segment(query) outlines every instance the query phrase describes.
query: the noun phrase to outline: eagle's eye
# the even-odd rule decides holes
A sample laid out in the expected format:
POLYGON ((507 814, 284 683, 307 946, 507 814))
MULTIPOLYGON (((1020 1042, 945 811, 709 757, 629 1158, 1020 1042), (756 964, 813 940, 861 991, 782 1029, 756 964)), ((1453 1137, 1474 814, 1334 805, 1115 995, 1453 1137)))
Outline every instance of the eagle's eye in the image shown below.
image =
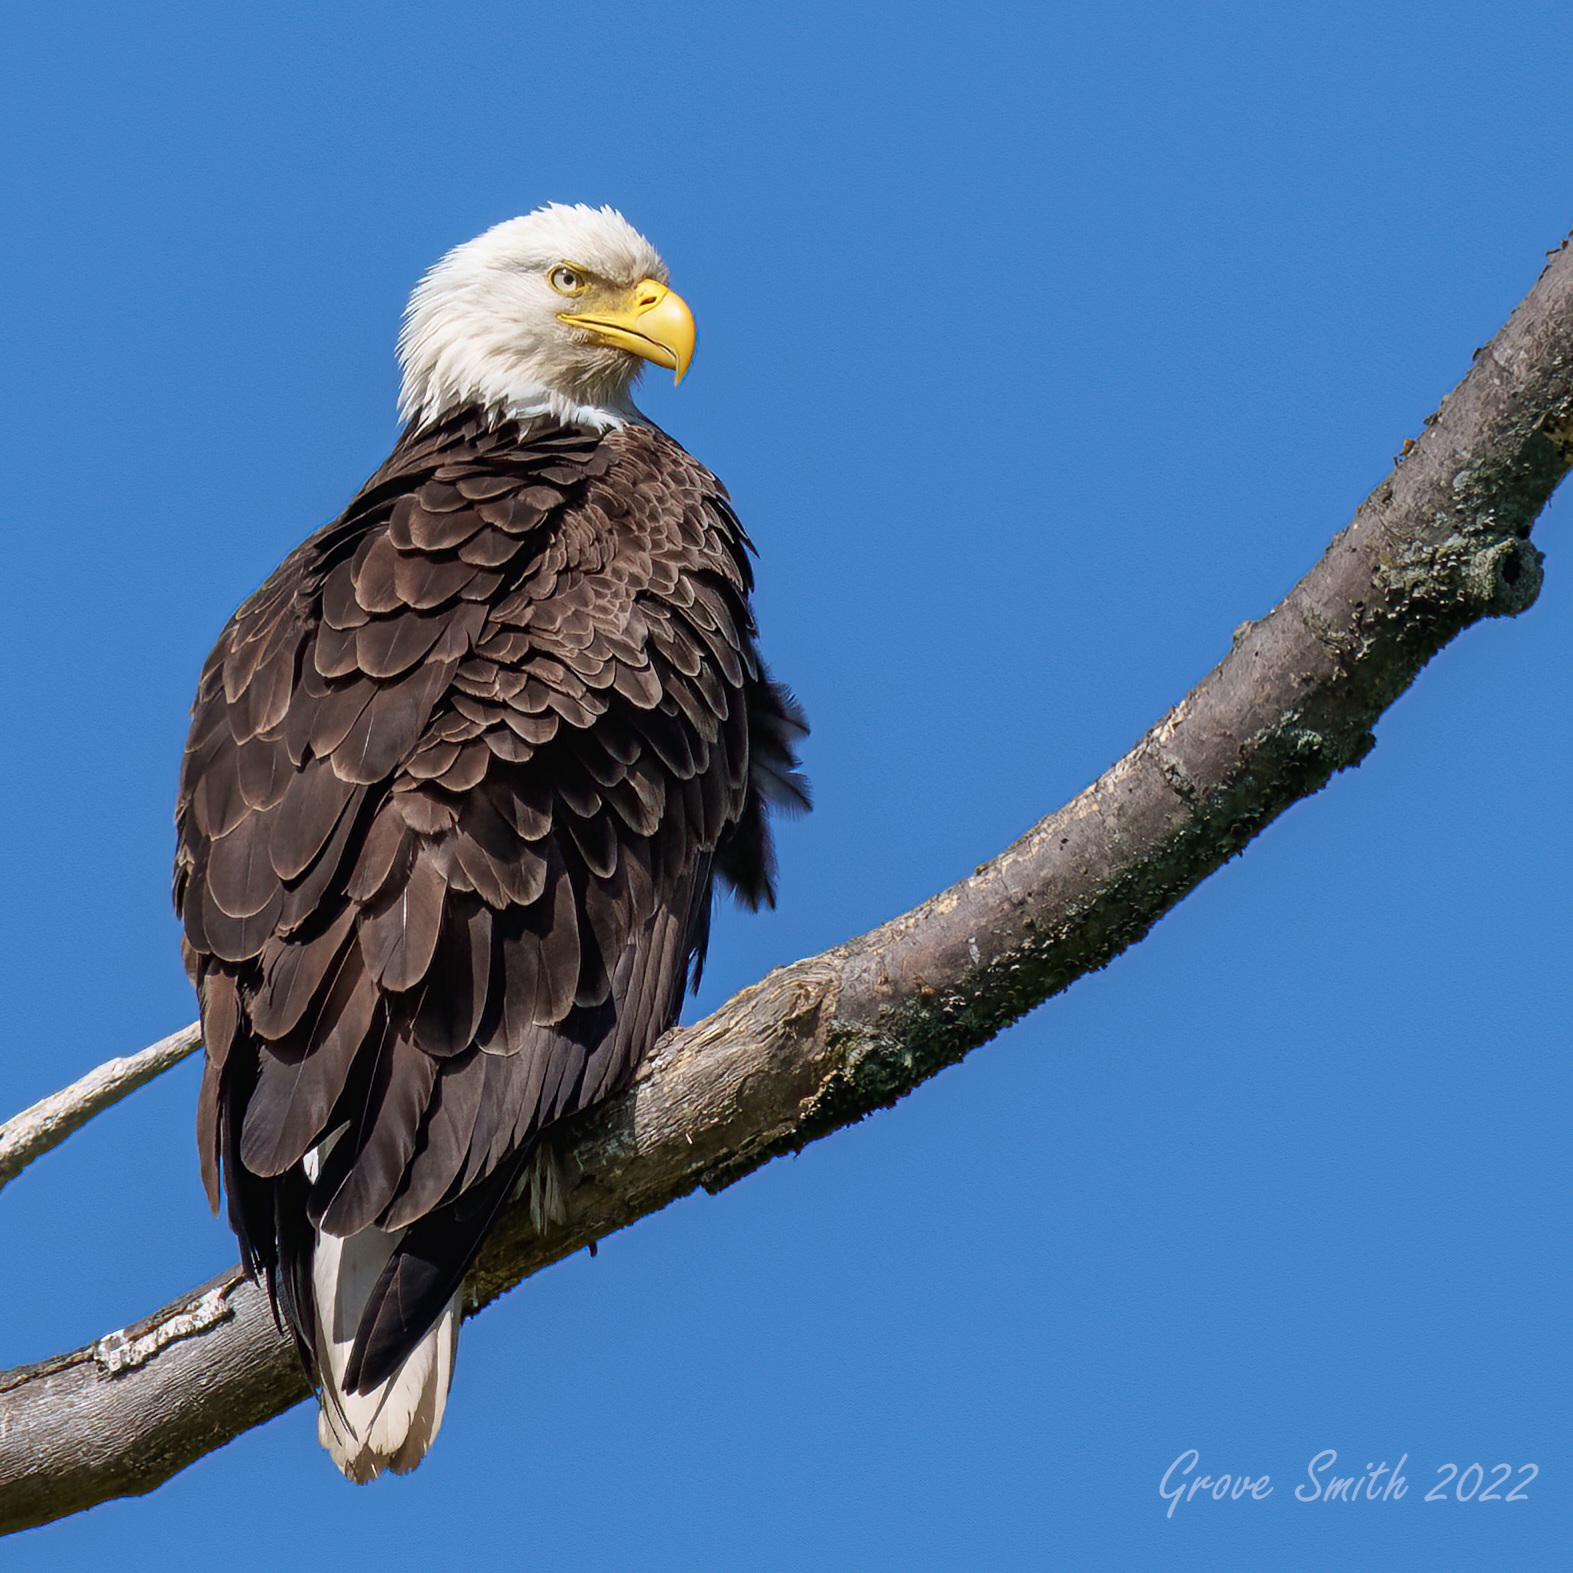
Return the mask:
POLYGON ((570 297, 575 297, 583 293, 587 286, 587 282, 581 272, 567 265, 558 265, 549 272, 548 281, 553 289, 559 294, 570 297))

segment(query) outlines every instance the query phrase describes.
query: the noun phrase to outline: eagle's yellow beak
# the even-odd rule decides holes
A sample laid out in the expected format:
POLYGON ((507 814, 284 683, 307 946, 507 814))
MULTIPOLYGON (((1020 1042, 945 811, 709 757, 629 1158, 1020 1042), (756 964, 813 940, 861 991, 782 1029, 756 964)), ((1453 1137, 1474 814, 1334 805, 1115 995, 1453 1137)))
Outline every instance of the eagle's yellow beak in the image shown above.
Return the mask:
POLYGON ((692 313, 681 297, 654 279, 644 279, 632 288, 623 305, 581 313, 558 312, 559 321, 587 330, 599 342, 619 348, 675 371, 674 382, 681 382, 694 354, 696 330, 692 313))

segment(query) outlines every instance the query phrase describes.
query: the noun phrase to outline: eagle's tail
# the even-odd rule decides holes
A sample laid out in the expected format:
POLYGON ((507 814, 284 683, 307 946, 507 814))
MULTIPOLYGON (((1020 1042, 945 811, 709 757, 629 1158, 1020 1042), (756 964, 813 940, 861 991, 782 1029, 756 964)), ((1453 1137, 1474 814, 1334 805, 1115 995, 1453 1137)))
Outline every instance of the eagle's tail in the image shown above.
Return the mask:
POLYGON ((386 1467, 402 1475, 415 1467, 429 1449, 441 1425, 452 1373, 460 1321, 460 1296, 456 1293, 441 1311, 434 1324, 385 1379, 363 1391, 348 1391, 347 1373, 364 1310, 405 1231, 365 1230, 344 1239, 319 1231, 312 1262, 316 1364, 320 1386, 319 1439, 346 1477, 360 1484, 375 1479, 386 1467))

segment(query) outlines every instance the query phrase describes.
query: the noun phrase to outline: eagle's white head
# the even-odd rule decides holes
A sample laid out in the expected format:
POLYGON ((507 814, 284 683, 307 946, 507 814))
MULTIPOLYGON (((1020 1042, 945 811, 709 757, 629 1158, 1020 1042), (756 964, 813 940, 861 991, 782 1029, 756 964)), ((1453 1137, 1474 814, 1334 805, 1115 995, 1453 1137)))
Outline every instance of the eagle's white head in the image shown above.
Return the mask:
POLYGON ((411 296, 399 342, 402 381, 400 415, 418 427, 464 406, 479 405, 498 419, 547 416, 606 428, 640 418, 628 395, 646 360, 674 370, 679 381, 692 356, 696 329, 687 305, 668 288, 666 266, 649 242, 613 209, 553 204, 504 222, 449 252, 426 274, 411 296))

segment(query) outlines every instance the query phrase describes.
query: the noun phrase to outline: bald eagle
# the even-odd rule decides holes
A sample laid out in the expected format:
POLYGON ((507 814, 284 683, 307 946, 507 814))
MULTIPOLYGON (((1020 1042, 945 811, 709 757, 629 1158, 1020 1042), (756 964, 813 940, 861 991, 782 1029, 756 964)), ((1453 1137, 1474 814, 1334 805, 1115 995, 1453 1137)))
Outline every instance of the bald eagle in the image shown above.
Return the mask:
POLYGON ((560 1124, 621 1090, 667 1026, 702 962, 717 877, 751 907, 774 900, 769 807, 807 805, 795 754, 803 717, 757 656, 749 543, 718 480, 636 410, 629 392, 646 361, 684 374, 694 350, 694 322, 652 246, 613 210, 553 205, 493 228, 442 258, 413 292, 400 341, 403 430, 391 455, 339 517, 296 549, 225 627, 201 674, 179 787, 174 892, 207 1048, 197 1124, 203 1176, 215 1212, 223 1192, 247 1269, 263 1278, 320 1396, 319 1439, 351 1480, 414 1468, 438 1432, 451 1379, 465 1275, 504 1204, 523 1190, 550 1209, 548 1153, 560 1124))

